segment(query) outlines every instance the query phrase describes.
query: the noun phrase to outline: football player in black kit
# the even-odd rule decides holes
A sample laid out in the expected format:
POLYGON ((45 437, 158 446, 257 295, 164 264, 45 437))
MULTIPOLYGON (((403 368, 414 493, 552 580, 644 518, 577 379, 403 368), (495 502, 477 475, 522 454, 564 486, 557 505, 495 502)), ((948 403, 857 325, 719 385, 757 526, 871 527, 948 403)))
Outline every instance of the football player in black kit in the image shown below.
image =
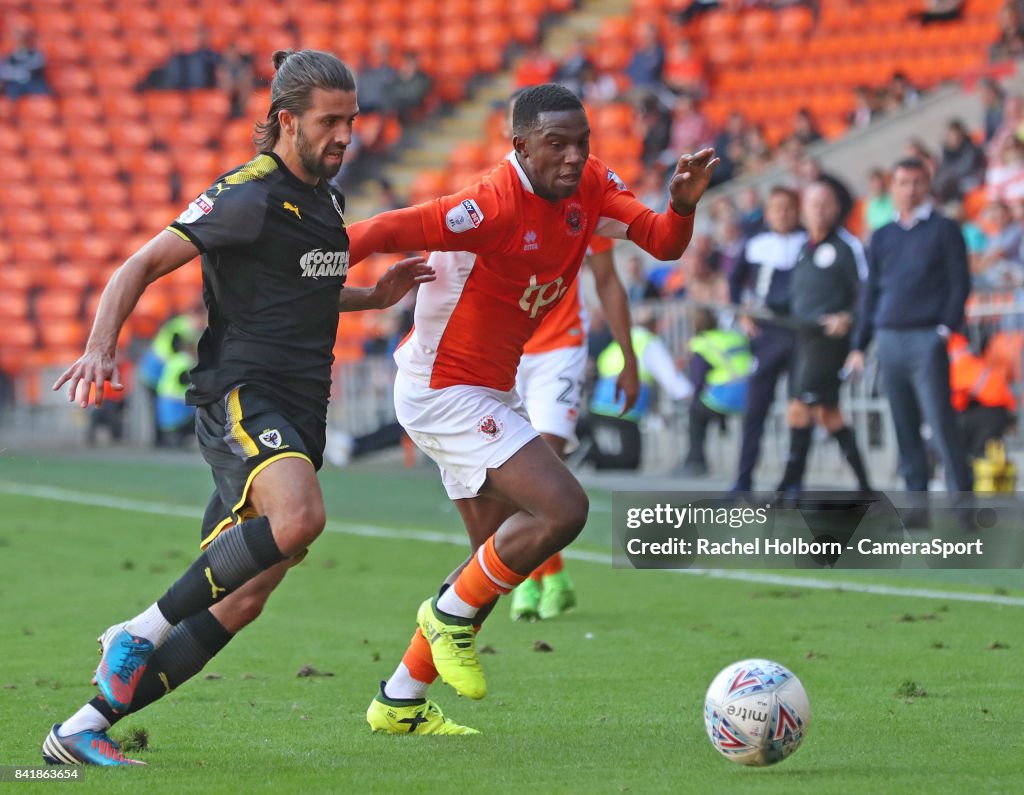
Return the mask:
POLYGON ((101 637, 102 658, 95 675, 100 694, 63 723, 53 726, 43 745, 44 761, 54 764, 132 765, 105 732, 113 722, 148 705, 196 674, 239 631, 259 615, 269 595, 325 527, 325 509, 317 475, 322 460, 338 312, 390 306, 417 283, 435 278, 419 256, 399 262, 370 289, 344 289, 349 257, 343 198, 328 182, 339 171, 358 111, 355 83, 347 66, 324 51, 275 52, 270 111, 253 136, 259 152, 251 161, 222 175, 172 223, 133 255, 113 274, 102 296, 84 355, 55 382, 54 390, 68 384, 71 402, 100 405, 105 382, 121 388, 113 359, 120 330, 147 285, 202 254, 203 294, 209 316, 187 400, 197 407, 196 428, 200 449, 212 471, 215 487, 202 523, 202 553, 166 593, 138 616, 109 628, 101 637))

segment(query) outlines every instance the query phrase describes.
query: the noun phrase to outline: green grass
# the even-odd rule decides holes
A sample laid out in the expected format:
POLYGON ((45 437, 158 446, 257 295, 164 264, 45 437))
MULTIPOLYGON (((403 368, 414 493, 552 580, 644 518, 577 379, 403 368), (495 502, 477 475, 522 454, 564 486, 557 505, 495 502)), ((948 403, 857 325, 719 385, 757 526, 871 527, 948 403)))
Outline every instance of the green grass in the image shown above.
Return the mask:
MULTIPOLYGON (((484 657, 491 693, 482 702, 466 702, 441 684, 431 692, 450 716, 485 733, 469 739, 371 736, 363 715, 379 679, 390 675, 412 630, 415 607, 464 553, 460 546, 327 532, 274 596, 263 616, 183 689, 115 727, 115 737, 145 727, 151 747, 138 755, 151 764, 143 770, 86 770, 85 790, 165 792, 555 792, 904 793, 944 791, 1010 793, 1024 790, 1018 754, 1024 749, 1019 716, 1024 607, 818 590, 686 576, 670 572, 616 570, 598 563, 571 562, 582 606, 558 621, 532 625, 511 624, 502 608, 486 626, 484 641, 498 652, 484 657), (702 718, 703 691, 718 670, 734 660, 754 656, 779 660, 797 672, 809 692, 814 715, 805 745, 790 759, 769 769, 744 769, 717 756, 705 737, 702 718), (304 664, 335 676, 297 677, 304 664), (532 650, 539 639, 554 647, 550 654, 532 650)), ((0 764, 38 765, 38 747, 50 724, 62 720, 95 693, 89 685, 97 632, 145 607, 175 578, 195 553, 198 523, 186 517, 83 505, 10 492, 0 490, 0 631, 2 635, 0 764)), ((207 472, 190 458, 153 463, 118 456, 50 458, 0 454, 0 483, 32 484, 200 510, 211 490, 207 472)), ((461 535, 461 525, 430 470, 394 471, 378 465, 322 474, 331 521, 461 535)), ((994 586, 976 571, 960 583, 943 572, 896 572, 874 577, 890 584, 991 592, 994 586)), ((608 516, 597 512, 580 545, 607 553, 608 516)))

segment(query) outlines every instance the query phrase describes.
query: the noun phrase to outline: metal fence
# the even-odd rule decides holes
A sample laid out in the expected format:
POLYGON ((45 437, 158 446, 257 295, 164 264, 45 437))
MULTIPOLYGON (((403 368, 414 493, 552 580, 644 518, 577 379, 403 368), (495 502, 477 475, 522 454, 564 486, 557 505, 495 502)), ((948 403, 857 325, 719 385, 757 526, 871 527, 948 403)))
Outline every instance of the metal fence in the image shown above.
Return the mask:
MULTIPOLYGON (((358 362, 337 366, 328 422, 332 428, 360 436, 395 420, 392 393, 395 369, 391 356, 372 356, 358 362)), ((888 406, 875 361, 869 357, 864 377, 844 384, 841 393, 842 408, 865 452, 869 468, 879 484, 894 483, 897 477, 897 448, 888 406)), ((85 444, 86 414, 68 403, 65 395, 50 392, 48 386, 60 372, 56 369, 36 374, 36 403, 16 406, 0 415, 0 428, 9 441, 22 436, 30 443, 70 445, 85 444)), ((1014 387, 1020 399, 1024 350, 1024 295, 1005 294, 973 295, 968 310, 967 332, 975 346, 997 345, 1018 377, 1014 387)), ((644 452, 643 469, 649 473, 668 473, 681 461, 687 447, 686 404, 675 403, 661 395, 656 409, 643 423, 644 452)), ((692 334, 691 307, 683 300, 652 301, 644 305, 659 318, 659 331, 676 358, 682 360, 692 334)), ((786 402, 785 379, 781 379, 777 398, 768 417, 762 448, 762 461, 769 466, 784 460, 789 442, 785 419, 786 402)), ((711 432, 708 441, 709 463, 714 474, 725 478, 734 471, 739 447, 739 419, 732 418, 723 433, 711 432)), ((815 444, 808 472, 823 479, 843 481, 849 476, 835 444, 815 444)), ((126 443, 146 447, 152 440, 147 428, 145 395, 137 394, 130 405, 126 443)), ((1011 439, 1011 448, 1021 447, 1017 439, 1011 439)))

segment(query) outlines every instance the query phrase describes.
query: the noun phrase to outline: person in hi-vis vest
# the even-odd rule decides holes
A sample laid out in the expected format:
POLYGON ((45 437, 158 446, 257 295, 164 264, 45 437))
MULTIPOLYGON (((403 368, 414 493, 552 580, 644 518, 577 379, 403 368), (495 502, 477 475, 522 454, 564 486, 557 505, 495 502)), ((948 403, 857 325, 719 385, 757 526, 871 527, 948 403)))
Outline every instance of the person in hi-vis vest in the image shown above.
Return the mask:
POLYGON ((168 446, 181 447, 191 438, 196 408, 186 403, 186 393, 191 383, 189 373, 197 362, 194 352, 187 350, 173 352, 165 361, 156 389, 156 417, 158 429, 164 443, 168 446))
POLYGON ((708 427, 714 422, 724 429, 726 416, 742 414, 746 406, 748 381, 753 368, 753 360, 748 339, 739 330, 723 330, 718 328, 715 313, 708 309, 700 308, 694 311, 694 336, 687 345, 692 355, 687 372, 693 385, 695 397, 689 408, 689 448, 679 473, 685 476, 696 477, 706 475, 708 471, 705 453, 705 443, 708 427))
POLYGON ((641 459, 641 440, 639 422, 651 410, 655 385, 660 386, 674 400, 683 400, 693 395, 693 388, 688 378, 677 370, 668 348, 655 332, 656 320, 652 311, 642 309, 636 313, 635 324, 631 330, 631 339, 638 363, 640 389, 637 401, 629 411, 622 415, 622 400, 616 399, 615 390, 616 379, 626 363, 621 349, 615 341, 608 345, 596 359, 597 376, 586 425, 594 445, 586 457, 599 469, 638 469, 641 459))

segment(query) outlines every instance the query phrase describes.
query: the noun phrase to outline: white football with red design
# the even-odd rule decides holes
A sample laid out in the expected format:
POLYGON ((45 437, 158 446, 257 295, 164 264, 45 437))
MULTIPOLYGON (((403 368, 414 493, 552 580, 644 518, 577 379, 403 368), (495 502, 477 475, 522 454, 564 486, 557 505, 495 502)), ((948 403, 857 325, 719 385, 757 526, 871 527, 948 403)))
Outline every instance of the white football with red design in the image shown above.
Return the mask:
POLYGON ((803 741, 811 716, 808 696, 801 682, 790 670, 776 662, 762 659, 749 659, 729 665, 716 676, 709 687, 705 699, 705 727, 712 744, 726 758, 743 765, 762 766, 774 764, 792 754, 803 741))

